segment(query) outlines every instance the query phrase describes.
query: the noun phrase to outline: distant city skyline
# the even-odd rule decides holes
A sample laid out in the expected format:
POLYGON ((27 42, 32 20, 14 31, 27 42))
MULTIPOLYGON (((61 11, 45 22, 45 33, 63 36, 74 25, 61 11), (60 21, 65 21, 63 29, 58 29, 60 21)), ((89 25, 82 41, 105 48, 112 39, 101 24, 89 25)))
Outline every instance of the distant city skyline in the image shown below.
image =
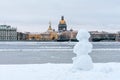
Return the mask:
POLYGON ((44 32, 48 29, 49 23, 49 21, 51 21, 53 29, 58 30, 58 24, 61 17, 62 16, 64 16, 68 26, 68 30, 71 29, 78 30, 82 28, 89 30, 96 30, 100 31, 102 30, 111 32, 118 31, 120 30, 120 4, 119 6, 120 2, 119 0, 49 0, 51 1, 45 0, 0 0, 0 20, 0 24, 4 24, 14 26, 12 27, 17 27, 18 31, 25 32, 44 32))

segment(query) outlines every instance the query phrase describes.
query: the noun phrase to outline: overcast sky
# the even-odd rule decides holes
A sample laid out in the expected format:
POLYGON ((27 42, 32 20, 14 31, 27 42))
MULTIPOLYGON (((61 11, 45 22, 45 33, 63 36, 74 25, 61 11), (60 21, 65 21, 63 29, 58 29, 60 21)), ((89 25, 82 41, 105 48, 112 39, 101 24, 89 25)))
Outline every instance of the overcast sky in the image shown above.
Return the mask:
POLYGON ((68 26, 68 29, 72 28, 75 30, 81 29, 82 28, 90 30, 107 30, 111 31, 116 30, 120 30, 120 0, 0 0, 0 24, 5 24, 13 26, 13 27, 17 27, 18 31, 27 32, 27 31, 34 32, 43 32, 47 30, 49 23, 50 20, 52 23, 52 27, 57 30, 59 21, 62 15, 64 16, 68 26))

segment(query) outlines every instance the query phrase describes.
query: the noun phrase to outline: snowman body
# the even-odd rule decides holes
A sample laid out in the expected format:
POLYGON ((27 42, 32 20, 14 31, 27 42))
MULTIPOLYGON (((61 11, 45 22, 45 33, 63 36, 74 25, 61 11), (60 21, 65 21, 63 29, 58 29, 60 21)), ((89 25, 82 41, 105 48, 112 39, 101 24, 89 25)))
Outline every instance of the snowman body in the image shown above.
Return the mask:
POLYGON ((73 69, 82 70, 89 70, 93 68, 92 60, 90 56, 87 54, 90 53, 92 50, 92 45, 89 41, 88 38, 89 40, 90 34, 89 35, 88 31, 84 30, 80 30, 77 35, 76 37, 78 41, 79 39, 79 42, 74 46, 73 51, 76 55, 77 56, 73 58, 73 69))

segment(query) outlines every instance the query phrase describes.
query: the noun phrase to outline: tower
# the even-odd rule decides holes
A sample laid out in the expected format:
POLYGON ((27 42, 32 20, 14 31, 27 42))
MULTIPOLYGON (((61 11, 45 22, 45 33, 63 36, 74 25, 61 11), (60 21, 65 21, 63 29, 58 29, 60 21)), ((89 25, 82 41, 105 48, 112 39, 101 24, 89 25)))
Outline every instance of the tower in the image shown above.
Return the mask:
POLYGON ((67 27, 66 22, 64 19, 64 16, 62 16, 58 26, 58 31, 60 32, 67 31, 67 27))
POLYGON ((48 30, 52 30, 51 23, 52 22, 49 22, 49 26, 48 30))

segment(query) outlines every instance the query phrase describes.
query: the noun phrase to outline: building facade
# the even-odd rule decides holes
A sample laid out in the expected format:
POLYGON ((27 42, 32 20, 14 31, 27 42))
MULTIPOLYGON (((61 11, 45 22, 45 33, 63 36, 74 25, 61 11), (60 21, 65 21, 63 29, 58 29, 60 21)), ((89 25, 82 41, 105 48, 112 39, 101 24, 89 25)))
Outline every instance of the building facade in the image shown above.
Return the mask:
POLYGON ((52 30, 51 23, 50 21, 49 26, 49 27, 47 31, 43 33, 41 33, 41 40, 44 41, 48 41, 57 40, 58 39, 58 35, 56 31, 53 29, 52 30))
POLYGON ((27 35, 27 33, 17 32, 17 40, 20 41, 20 40, 23 41, 27 40, 28 33, 27 35))
POLYGON ((58 39, 58 35, 56 31, 53 29, 52 30, 51 23, 50 21, 48 29, 46 32, 40 33, 26 33, 26 40, 40 41, 53 41, 58 39))
POLYGON ((120 30, 116 35, 116 41, 119 41, 120 43, 120 30))
POLYGON ((16 40, 17 40, 17 29, 7 25, 0 25, 0 40, 9 40, 7 41, 11 40, 9 41, 16 40))
POLYGON ((26 33, 26 40, 37 41, 41 39, 41 37, 40 33, 26 33))
POLYGON ((91 31, 90 33, 91 37, 90 36, 90 41, 95 42, 102 41, 106 42, 104 41, 116 41, 116 33, 110 33, 102 31, 102 32, 95 31, 91 31))

